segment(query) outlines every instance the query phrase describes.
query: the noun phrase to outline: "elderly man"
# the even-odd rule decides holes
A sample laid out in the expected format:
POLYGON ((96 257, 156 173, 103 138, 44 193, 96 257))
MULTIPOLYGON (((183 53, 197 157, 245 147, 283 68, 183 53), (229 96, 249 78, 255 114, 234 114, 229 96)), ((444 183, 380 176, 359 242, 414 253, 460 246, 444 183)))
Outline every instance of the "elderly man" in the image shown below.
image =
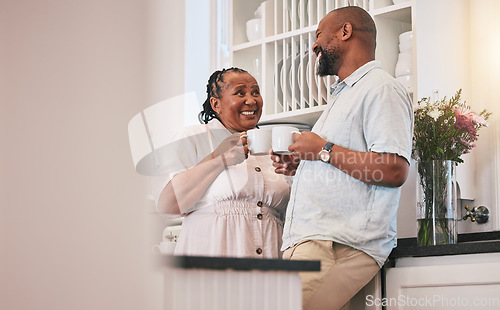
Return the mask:
POLYGON ((406 90, 375 61, 376 29, 373 19, 364 9, 354 6, 334 10, 325 16, 318 25, 315 43, 312 49, 319 59, 318 75, 335 75, 339 79, 330 87, 331 99, 310 133, 294 134, 294 143, 288 149, 293 152, 292 156, 271 155, 276 172, 294 176, 284 227, 283 242, 284 258, 302 260, 321 260, 321 272, 301 274, 303 285, 303 309, 337 309, 348 306, 350 299, 370 281, 384 263, 396 242, 396 217, 401 188, 407 177, 412 146, 413 114, 411 102, 406 90))

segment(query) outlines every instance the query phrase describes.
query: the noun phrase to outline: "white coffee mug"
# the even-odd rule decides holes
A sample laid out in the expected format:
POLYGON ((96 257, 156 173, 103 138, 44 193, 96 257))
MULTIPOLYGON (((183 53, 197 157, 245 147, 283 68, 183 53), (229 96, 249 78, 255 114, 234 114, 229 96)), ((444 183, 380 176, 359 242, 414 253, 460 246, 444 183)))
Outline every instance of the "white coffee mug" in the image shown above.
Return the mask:
POLYGON ((273 152, 277 154, 292 154, 288 149, 289 146, 294 143, 293 139, 292 137, 294 133, 300 133, 298 128, 294 127, 284 126, 277 126, 272 128, 272 144, 273 152))
POLYGON ((255 155, 264 155, 268 154, 272 146, 272 134, 271 130, 267 128, 261 129, 252 129, 247 131, 247 141, 248 147, 250 154, 255 155))
POLYGON ((152 247, 153 253, 167 255, 172 255, 174 252, 176 244, 176 242, 164 241, 157 244, 152 247))

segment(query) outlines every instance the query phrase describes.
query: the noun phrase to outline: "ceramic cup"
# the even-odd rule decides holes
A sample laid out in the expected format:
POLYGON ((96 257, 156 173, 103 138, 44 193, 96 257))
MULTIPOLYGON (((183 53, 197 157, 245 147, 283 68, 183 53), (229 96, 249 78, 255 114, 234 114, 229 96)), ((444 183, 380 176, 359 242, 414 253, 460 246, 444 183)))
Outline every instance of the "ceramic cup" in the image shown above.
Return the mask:
POLYGON ((171 255, 174 253, 175 245, 176 247, 176 242, 164 241, 158 244, 154 245, 152 249, 155 254, 171 255))
POLYGON ((294 127, 284 126, 277 126, 272 128, 272 144, 273 152, 277 154, 291 154, 288 149, 289 146, 294 143, 293 139, 292 137, 294 133, 300 133, 298 128, 294 127))
POLYGON ((247 21, 246 26, 246 32, 248 40, 249 41, 253 41, 262 38, 262 19, 258 18, 254 19, 252 19, 247 21))
POLYGON ((265 155, 269 154, 269 152, 272 146, 272 133, 270 129, 265 128, 263 129, 254 129, 248 130, 246 135, 247 137, 247 141, 248 147, 250 154, 255 155, 265 155))

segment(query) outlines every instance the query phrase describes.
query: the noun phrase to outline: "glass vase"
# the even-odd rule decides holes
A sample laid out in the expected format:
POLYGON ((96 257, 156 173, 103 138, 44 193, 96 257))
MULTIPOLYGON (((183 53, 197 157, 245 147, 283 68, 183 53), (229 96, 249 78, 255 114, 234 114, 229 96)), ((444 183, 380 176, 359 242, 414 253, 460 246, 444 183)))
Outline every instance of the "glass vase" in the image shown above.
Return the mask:
POLYGON ((457 234, 456 223, 457 215, 456 180, 456 162, 449 160, 433 160, 429 161, 420 161, 416 164, 419 177, 419 182, 417 182, 417 245, 422 246, 449 244, 455 244, 457 240, 457 234))

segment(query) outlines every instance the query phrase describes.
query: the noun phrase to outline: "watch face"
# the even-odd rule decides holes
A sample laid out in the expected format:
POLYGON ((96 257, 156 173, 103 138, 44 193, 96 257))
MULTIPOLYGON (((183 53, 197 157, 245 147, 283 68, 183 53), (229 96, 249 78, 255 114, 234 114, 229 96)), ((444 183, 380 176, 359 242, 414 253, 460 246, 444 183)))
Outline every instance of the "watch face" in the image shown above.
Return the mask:
POLYGON ((320 155, 320 160, 324 162, 329 162, 330 158, 330 152, 326 151, 327 150, 322 150, 321 152, 320 150, 319 157, 320 155))

